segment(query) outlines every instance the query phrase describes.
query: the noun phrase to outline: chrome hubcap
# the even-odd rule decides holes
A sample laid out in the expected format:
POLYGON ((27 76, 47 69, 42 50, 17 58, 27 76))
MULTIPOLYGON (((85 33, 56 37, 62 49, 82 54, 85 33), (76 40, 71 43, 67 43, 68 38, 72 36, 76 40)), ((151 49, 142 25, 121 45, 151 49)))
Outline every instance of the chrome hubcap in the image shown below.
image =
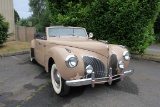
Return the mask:
POLYGON ((57 88, 60 88, 60 75, 57 71, 56 69, 54 73, 55 84, 57 88))

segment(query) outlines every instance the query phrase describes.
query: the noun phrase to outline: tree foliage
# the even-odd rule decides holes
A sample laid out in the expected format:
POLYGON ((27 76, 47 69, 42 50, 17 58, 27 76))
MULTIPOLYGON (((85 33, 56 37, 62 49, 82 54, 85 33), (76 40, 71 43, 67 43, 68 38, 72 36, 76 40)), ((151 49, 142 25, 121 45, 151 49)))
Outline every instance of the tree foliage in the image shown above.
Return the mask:
POLYGON ((112 0, 108 2, 104 2, 109 0, 95 0, 95 1, 92 5, 91 11, 93 16, 98 16, 100 17, 95 17, 93 23, 92 21, 92 25, 95 27, 90 28, 94 31, 96 31, 95 34, 98 35, 100 34, 102 39, 106 39, 111 43, 121 44, 125 45, 133 52, 144 53, 144 51, 148 46, 149 44, 153 42, 153 35, 154 33, 153 28, 155 20, 157 15, 158 9, 158 0, 150 1, 152 0, 145 0, 141 1, 137 0, 112 0), (105 32, 101 32, 100 29, 104 29, 105 27, 105 32), (107 6, 102 5, 100 4, 104 4, 107 6))
POLYGON ((45 27, 50 26, 49 14, 49 10, 48 9, 46 0, 29 0, 30 11, 33 13, 32 16, 27 19, 27 20, 32 22, 32 26, 35 26, 38 32, 43 32, 45 31, 45 27))
POLYGON ((87 2, 83 2, 82 0, 78 0, 78 2, 74 0, 48 0, 49 4, 50 11, 51 13, 50 18, 53 25, 58 25, 79 26, 86 27, 88 31, 92 31, 94 34, 96 39, 101 39, 108 40, 110 44, 111 43, 120 44, 127 46, 131 52, 145 53, 144 52, 144 51, 148 46, 148 45, 152 43, 154 38, 153 36, 154 32, 153 26, 155 21, 158 14, 159 6, 159 0, 142 0, 144 1, 138 0, 94 0, 87 2))
POLYGON ((155 23, 154 30, 156 34, 160 33, 160 12, 157 18, 155 23))
POLYGON ((16 23, 20 21, 20 17, 17 11, 14 9, 14 22, 16 23))
POLYGON ((40 17, 40 13, 41 15, 43 11, 44 12, 46 8, 46 0, 29 0, 30 11, 33 12, 33 15, 40 17))
POLYGON ((155 42, 158 43, 160 43, 160 12, 159 14, 154 25, 155 38, 155 42))
POLYGON ((29 23, 28 19, 24 19, 22 18, 18 23, 19 26, 24 26, 29 27, 29 23))
MULTIPOLYGON (((70 25, 74 26, 72 25, 78 26, 76 25, 81 23, 75 22, 82 19, 83 20, 86 18, 85 14, 89 14, 87 13, 85 11, 88 9, 86 7, 90 4, 92 0, 86 0, 88 1, 84 0, 48 0, 48 5, 50 12, 50 19, 52 23, 52 25, 70 25), (85 17, 81 17, 81 16, 85 16, 85 17), (84 12, 85 12, 86 13, 82 13, 84 12), (73 24, 76 23, 78 24, 73 24)), ((82 22, 81 24, 83 24, 82 22)))
POLYGON ((7 39, 9 35, 8 32, 9 27, 9 23, 5 21, 4 17, 0 14, 0 44, 4 44, 2 43, 6 42, 7 39))

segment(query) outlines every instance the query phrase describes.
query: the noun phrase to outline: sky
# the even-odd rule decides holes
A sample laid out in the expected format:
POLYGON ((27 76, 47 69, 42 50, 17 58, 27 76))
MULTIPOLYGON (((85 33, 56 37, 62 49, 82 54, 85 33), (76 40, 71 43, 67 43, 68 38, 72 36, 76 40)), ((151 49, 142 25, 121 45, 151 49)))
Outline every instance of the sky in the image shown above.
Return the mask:
POLYGON ((30 16, 31 16, 31 14, 33 13, 29 12, 29 4, 28 6, 29 0, 13 0, 14 2, 14 8, 18 13, 21 19, 22 18, 26 18, 30 16))

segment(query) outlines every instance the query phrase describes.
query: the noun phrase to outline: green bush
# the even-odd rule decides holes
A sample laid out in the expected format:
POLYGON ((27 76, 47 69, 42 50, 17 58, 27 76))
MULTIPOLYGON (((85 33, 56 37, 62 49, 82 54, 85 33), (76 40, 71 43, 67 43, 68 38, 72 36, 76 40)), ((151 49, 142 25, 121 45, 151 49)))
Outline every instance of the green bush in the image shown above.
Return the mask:
POLYGON ((7 21, 6 23, 4 18, 0 13, 0 44, 4 44, 2 43, 6 42, 7 39, 9 35, 8 33, 9 25, 7 21))
POLYGON ((154 30, 155 34, 160 34, 160 12, 159 14, 154 25, 154 30))
POLYGON ((28 19, 23 19, 23 18, 19 21, 18 25, 20 26, 24 26, 29 27, 29 23, 28 19))
POLYGON ((152 0, 145 0, 141 1, 137 0, 109 0, 111 1, 105 0, 95 0, 91 7, 91 17, 98 16, 100 17, 95 17, 93 21, 91 23, 93 27, 90 28, 94 31, 95 31, 95 35, 98 36, 100 35, 102 37, 96 37, 102 39, 106 39, 111 43, 126 45, 130 50, 132 52, 144 53, 144 51, 148 46, 149 44, 153 42, 153 33, 154 35, 153 27, 158 11, 158 0, 150 1, 152 0), (104 30, 103 32, 100 30, 104 30))
POLYGON ((92 2, 84 4, 81 0, 77 3, 77 2, 70 1, 72 2, 66 2, 61 5, 62 4, 55 3, 56 0, 53 3, 53 0, 48 0, 51 13, 50 17, 53 25, 58 25, 79 26, 86 27, 88 31, 92 31, 93 32, 96 39, 99 39, 108 40, 109 43, 119 44, 127 46, 131 52, 133 52, 144 53, 145 49, 149 46, 148 45, 152 43, 154 39, 154 28, 153 30, 154 23, 158 14, 159 8, 159 0, 141 0, 143 1, 137 0, 93 0, 92 2))
POLYGON ((155 34, 155 43, 160 43, 160 33, 156 33, 158 34, 155 34))
POLYGON ((160 43, 160 12, 159 14, 154 25, 155 38, 155 42, 158 43, 160 43))
POLYGON ((88 17, 86 17, 88 13, 88 6, 92 0, 87 0, 87 2, 84 0, 80 1, 82 0, 77 1, 73 0, 61 0, 61 2, 58 1, 60 0, 48 0, 48 3, 49 7, 48 5, 51 14, 50 15, 51 24, 53 25, 57 25, 72 26, 79 26, 86 27, 87 20, 84 20, 88 17))

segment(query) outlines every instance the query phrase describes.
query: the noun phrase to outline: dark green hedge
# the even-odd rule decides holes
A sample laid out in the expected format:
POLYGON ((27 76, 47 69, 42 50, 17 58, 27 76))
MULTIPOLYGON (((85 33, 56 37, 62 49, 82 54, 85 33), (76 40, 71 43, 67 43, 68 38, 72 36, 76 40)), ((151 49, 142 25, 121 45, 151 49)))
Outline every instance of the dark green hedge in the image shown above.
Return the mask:
POLYGON ((136 0, 110 0, 112 1, 104 0, 95 0, 91 7, 91 17, 95 16, 99 16, 100 17, 95 17, 94 20, 89 24, 93 26, 91 29, 96 32, 94 33, 98 36, 100 35, 102 40, 103 39, 107 39, 110 43, 113 43, 125 45, 129 48, 131 52, 134 52, 143 53, 146 48, 147 48, 149 44, 153 42, 153 33, 154 35, 153 27, 158 11, 158 1, 160 0, 142 0, 144 1, 136 0), (105 31, 100 31, 103 29, 105 31))
POLYGON ((0 44, 3 44, 7 39, 9 35, 8 34, 9 25, 7 21, 6 23, 4 18, 0 13, 0 44))
POLYGON ((154 25, 155 38, 155 42, 158 43, 160 43, 160 12, 159 14, 154 25))
POLYGON ((67 0, 61 0, 64 2, 60 5, 59 2, 54 2, 60 0, 48 0, 49 2, 49 6, 51 13, 50 17, 52 22, 52 25, 58 25, 79 26, 86 27, 88 31, 92 31, 93 32, 96 39, 99 39, 108 40, 109 43, 119 44, 127 46, 131 52, 145 53, 144 52, 144 51, 148 46, 148 45, 152 43, 154 39, 153 34, 154 36, 154 28, 153 30, 154 23, 158 14, 159 8, 159 0, 95 0, 88 2, 82 2, 81 0, 77 1, 67 2, 67 0))

